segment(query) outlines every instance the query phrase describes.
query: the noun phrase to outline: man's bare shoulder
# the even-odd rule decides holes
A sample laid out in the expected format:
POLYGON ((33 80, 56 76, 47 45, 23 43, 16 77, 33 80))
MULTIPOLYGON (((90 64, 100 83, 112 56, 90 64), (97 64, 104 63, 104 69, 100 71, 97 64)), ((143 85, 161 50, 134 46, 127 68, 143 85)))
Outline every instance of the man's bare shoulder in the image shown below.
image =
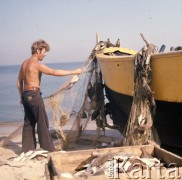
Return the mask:
POLYGON ((22 64, 22 67, 26 66, 29 62, 31 59, 32 58, 27 58, 29 59, 24 60, 22 64))
POLYGON ((24 60, 23 64, 22 62, 21 70, 24 75, 26 71, 27 72, 34 72, 39 71, 39 66, 38 68, 39 65, 40 64, 35 61, 31 59, 33 58, 29 58, 29 59, 24 60))
POLYGON ((27 59, 23 61, 22 66, 23 66, 27 63, 28 59, 27 59))
POLYGON ((25 60, 24 61, 22 64, 22 66, 39 66, 40 63, 36 61, 35 61, 31 58, 29 58, 25 60))

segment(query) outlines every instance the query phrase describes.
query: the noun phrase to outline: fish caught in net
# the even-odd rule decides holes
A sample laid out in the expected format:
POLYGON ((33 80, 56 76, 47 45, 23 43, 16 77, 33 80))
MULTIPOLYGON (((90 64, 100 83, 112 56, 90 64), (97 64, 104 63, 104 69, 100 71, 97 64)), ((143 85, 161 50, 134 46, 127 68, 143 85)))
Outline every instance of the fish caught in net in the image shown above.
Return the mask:
POLYGON ((141 34, 143 39, 146 43, 146 44, 135 56, 133 60, 134 62, 134 92, 133 101, 132 105, 128 122, 124 132, 125 140, 124 145, 140 145, 145 144, 152 140, 156 140, 157 135, 153 126, 153 122, 155 113, 156 106, 153 94, 154 94, 151 89, 149 85, 150 85, 152 78, 152 71, 150 65, 150 58, 152 54, 156 53, 157 49, 155 45, 147 43, 142 34, 141 34))

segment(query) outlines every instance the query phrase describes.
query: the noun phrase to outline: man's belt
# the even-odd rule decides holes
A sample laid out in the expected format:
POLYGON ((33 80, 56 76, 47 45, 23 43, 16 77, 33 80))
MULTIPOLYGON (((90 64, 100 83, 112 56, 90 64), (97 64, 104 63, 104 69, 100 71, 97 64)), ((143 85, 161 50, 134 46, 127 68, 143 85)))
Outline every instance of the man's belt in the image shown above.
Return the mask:
POLYGON ((40 88, 36 87, 28 87, 23 90, 25 91, 32 90, 36 91, 40 91, 40 88))

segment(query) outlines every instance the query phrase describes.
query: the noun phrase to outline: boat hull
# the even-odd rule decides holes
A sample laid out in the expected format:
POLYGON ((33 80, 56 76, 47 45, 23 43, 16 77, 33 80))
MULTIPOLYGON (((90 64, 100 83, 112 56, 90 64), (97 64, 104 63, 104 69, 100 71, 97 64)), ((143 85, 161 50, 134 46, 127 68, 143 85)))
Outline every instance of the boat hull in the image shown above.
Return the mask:
MULTIPOLYGON (((174 146, 180 148, 182 148, 182 143, 181 139, 182 131, 181 132, 182 126, 182 103, 169 102, 161 101, 156 100, 156 114, 154 120, 154 127, 155 127, 157 131, 162 145, 174 146)), ((113 121, 115 125, 121 125, 123 129, 126 125, 130 114, 133 97, 113 91, 106 86, 106 90, 107 96, 111 105, 111 109, 113 121)))
MULTIPOLYGON (((180 138, 182 134, 182 72, 182 50, 177 52, 156 54, 151 57, 152 77, 151 89, 155 92, 154 96, 156 101, 156 114, 154 120, 154 125, 157 130, 161 143, 161 144, 166 145, 178 147, 182 148, 182 142, 180 138)), ((134 84, 134 73, 133 56, 106 56, 102 54, 96 56, 101 70, 102 75, 106 88, 107 97, 111 105, 112 116, 114 124, 122 125, 123 129, 127 123, 129 116, 131 108, 133 98, 134 84)))
MULTIPOLYGON (((178 52, 164 53, 156 54, 151 57, 152 79, 151 88, 154 93, 154 96, 156 100, 166 101, 171 102, 182 102, 182 51, 176 51, 178 52)), ((105 83, 108 87, 114 91, 124 94, 128 95, 133 96, 134 84, 134 73, 133 56, 107 56, 102 54, 98 54, 97 57, 105 83)))

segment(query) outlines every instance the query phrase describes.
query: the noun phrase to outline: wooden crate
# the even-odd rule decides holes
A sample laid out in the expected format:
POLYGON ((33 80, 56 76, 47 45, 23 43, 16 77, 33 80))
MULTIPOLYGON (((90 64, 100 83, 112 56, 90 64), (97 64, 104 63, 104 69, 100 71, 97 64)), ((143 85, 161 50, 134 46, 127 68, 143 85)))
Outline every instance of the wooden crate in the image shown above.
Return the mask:
MULTIPOLYGON (((93 152, 94 151, 98 151, 101 155, 110 152, 114 153, 115 152, 122 151, 128 153, 130 153, 137 156, 141 156, 141 147, 145 147, 146 151, 154 157, 155 157, 163 161, 167 166, 171 163, 175 163, 179 168, 179 175, 182 176, 182 158, 170 152, 160 148, 150 145, 144 145, 140 146, 132 146, 118 147, 99 149, 92 149, 88 150, 72 151, 69 152, 65 151, 61 151, 50 153, 48 157, 49 161, 48 162, 47 169, 49 169, 49 173, 47 175, 47 179, 52 179, 56 180, 57 179, 61 179, 61 178, 60 174, 66 172, 72 173, 73 174, 76 167, 83 161, 89 157, 90 157, 93 152)), ((99 175, 101 176, 89 176, 88 180, 89 179, 98 179, 96 180, 103 179, 110 179, 110 178, 104 175, 99 175)), ((119 179, 128 179, 130 178, 126 176, 122 176, 123 173, 121 173, 119 179)), ((149 179, 161 179, 157 177, 156 178, 156 173, 153 172, 152 178, 149 179)))

